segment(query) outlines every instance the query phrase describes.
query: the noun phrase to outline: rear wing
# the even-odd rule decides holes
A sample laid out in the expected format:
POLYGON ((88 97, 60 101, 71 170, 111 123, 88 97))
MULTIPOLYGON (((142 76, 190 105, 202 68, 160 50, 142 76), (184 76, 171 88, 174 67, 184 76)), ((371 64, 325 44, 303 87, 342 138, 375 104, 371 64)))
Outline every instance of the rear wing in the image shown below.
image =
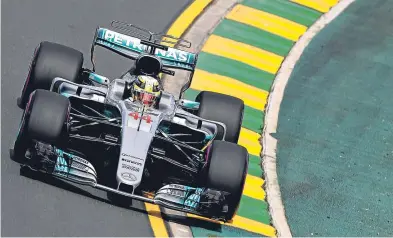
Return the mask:
MULTIPOLYGON (((148 44, 142 44, 145 42, 156 44, 157 43, 151 41, 152 34, 149 38, 142 39, 128 35, 117 32, 106 28, 98 27, 95 34, 91 51, 91 55, 94 71, 94 64, 93 59, 94 49, 96 45, 106 48, 123 56, 132 59, 136 59, 141 54, 150 52, 151 48, 148 44)), ((167 46, 157 44, 158 47, 154 50, 154 55, 161 58, 164 67, 171 68, 181 69, 193 72, 196 64, 198 55, 193 53, 167 46)), ((160 35, 170 39, 171 36, 160 35)), ((178 38, 172 38, 176 40, 178 38)))

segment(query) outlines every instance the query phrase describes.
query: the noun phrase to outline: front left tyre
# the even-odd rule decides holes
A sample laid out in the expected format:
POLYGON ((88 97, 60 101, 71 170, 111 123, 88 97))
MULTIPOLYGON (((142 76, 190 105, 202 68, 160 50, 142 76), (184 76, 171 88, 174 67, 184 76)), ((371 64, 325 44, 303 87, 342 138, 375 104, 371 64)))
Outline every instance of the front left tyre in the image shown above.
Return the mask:
POLYGON ((29 148, 33 145, 33 141, 35 140, 60 147, 64 146, 66 144, 68 137, 68 125, 70 109, 70 103, 68 98, 56 93, 40 89, 38 89, 31 93, 21 120, 18 134, 13 147, 10 152, 11 154, 11 159, 19 163, 23 164, 27 162, 25 154, 29 148))

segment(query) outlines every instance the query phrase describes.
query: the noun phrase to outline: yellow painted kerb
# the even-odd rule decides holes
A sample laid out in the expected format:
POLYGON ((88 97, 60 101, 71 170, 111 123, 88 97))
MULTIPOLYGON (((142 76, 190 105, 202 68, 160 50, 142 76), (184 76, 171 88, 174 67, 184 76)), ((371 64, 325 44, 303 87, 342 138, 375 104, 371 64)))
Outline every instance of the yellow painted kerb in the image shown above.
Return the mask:
POLYGON ((216 35, 211 35, 206 42, 201 51, 220 56, 238 61, 249 65, 264 71, 274 74, 277 72, 284 58, 283 57, 259 48, 216 35))
POLYGON ((243 195, 250 197, 255 199, 264 201, 266 195, 264 189, 263 191, 262 185, 264 184, 264 180, 261 178, 248 174, 246 178, 245 186, 243 191, 243 195))
MULTIPOLYGON (((232 11, 225 17, 228 19, 243 23, 260 29, 285 38, 293 41, 297 41, 302 34, 307 30, 307 27, 297 23, 273 14, 256 9, 243 5, 239 4, 232 9, 232 11)), ((314 1, 316 0, 309 0, 314 1)))
POLYGON ((291 0, 291 1, 307 7, 311 8, 320 12, 325 13, 329 11, 331 7, 332 7, 337 4, 339 0, 291 0))
POLYGON ((263 110, 268 96, 268 92, 264 90, 260 89, 231 78, 216 74, 213 74, 203 70, 196 69, 194 74, 193 79, 191 86, 192 89, 198 90, 202 91, 203 90, 226 94, 242 99, 246 105, 259 110, 263 110))
MULTIPOLYGON (((167 33, 167 35, 170 35, 178 38, 181 37, 188 28, 195 20, 200 14, 213 0, 195 0, 173 23, 167 33)), ((168 46, 172 45, 172 44, 164 42, 163 45, 167 45, 168 46)))
MULTIPOLYGON (((174 22, 171 26, 167 33, 169 35, 180 38, 188 28, 203 11, 213 0, 195 0, 174 22)), ((150 223, 152 229, 155 237, 169 237, 164 221, 162 218, 161 213, 159 206, 149 203, 145 203, 146 210, 147 210, 150 223)), ((161 44, 169 46, 172 45, 164 42, 161 44)))
POLYGON ((164 221, 161 216, 161 212, 159 206, 153 204, 147 203, 145 203, 146 211, 148 212, 148 216, 153 232, 155 237, 169 237, 164 221))
POLYGON ((262 147, 259 141, 260 135, 257 133, 246 128, 242 127, 240 132, 239 141, 239 145, 244 146, 250 154, 257 156, 259 156, 261 151, 262 147))
POLYGON ((212 220, 208 218, 203 217, 192 214, 187 214, 188 217, 191 217, 200 220, 209 221, 207 222, 219 224, 232 227, 238 228, 269 237, 275 237, 276 233, 276 232, 275 228, 269 225, 256 221, 243 217, 236 215, 234 217, 231 223, 224 223, 220 221, 212 220))

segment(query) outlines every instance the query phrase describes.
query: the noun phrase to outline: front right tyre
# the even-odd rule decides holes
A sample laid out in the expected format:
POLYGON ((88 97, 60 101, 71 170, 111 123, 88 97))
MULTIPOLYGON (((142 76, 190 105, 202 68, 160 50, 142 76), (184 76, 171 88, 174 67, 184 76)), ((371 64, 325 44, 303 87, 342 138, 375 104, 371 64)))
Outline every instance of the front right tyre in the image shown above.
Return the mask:
POLYGON ((244 109, 245 108, 244 103, 241 99, 228 95, 207 91, 203 91, 198 94, 195 101, 200 103, 197 115, 198 116, 205 119, 219 122, 224 123, 226 127, 226 131, 225 138, 223 138, 224 134, 224 131, 221 126, 218 129, 216 140, 223 140, 228 141, 234 143, 238 143, 241 127, 243 121, 244 109))
POLYGON ((248 153, 245 147, 236 144, 224 141, 214 141, 208 149, 206 157, 207 159, 206 186, 209 188, 227 192, 231 195, 227 196, 228 211, 225 215, 225 220, 231 220, 237 211, 242 195, 248 169, 248 153))

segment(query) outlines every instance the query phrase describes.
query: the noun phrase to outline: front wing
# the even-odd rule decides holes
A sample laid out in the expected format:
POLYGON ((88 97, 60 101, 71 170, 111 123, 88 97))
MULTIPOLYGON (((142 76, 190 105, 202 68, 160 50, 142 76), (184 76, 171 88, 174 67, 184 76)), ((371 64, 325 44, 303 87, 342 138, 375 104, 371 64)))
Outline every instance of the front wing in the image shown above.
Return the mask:
POLYGON ((115 193, 135 199, 146 202, 159 205, 171 209, 220 220, 225 221, 225 215, 228 211, 227 197, 229 193, 208 188, 198 188, 177 184, 173 184, 165 185, 154 194, 151 198, 125 192, 102 185, 97 183, 97 174, 92 164, 88 161, 79 156, 69 153, 47 144, 37 142, 35 149, 35 153, 31 155, 30 161, 37 161, 31 164, 27 164, 31 169, 55 176, 55 177, 79 184, 94 187, 98 189, 115 193))

